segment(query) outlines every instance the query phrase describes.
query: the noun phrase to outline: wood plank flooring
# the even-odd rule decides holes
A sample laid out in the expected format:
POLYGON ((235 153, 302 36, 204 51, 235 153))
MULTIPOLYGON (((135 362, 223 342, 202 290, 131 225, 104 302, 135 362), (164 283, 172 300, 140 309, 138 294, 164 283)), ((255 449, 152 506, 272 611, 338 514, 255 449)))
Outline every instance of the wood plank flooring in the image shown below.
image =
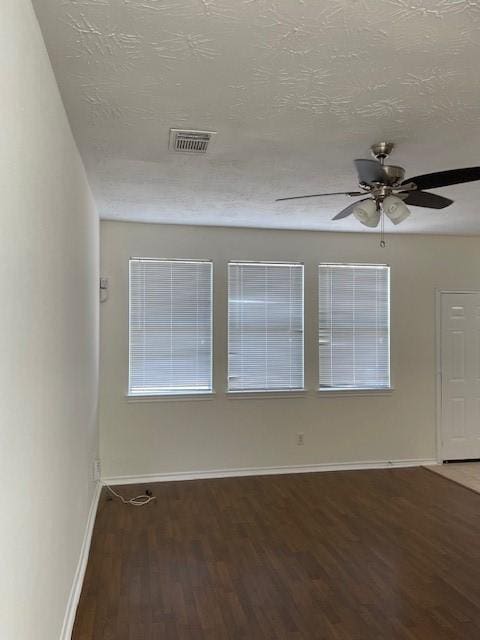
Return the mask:
MULTIPOLYGON (((280 639, 303 640, 480 640, 480 496, 425 469, 397 469, 218 479, 148 485, 158 500, 147 507, 129 507, 102 497, 96 522, 86 577, 72 637, 76 640, 241 640, 280 639)), ((120 488, 130 497, 145 489, 146 485, 120 488)))

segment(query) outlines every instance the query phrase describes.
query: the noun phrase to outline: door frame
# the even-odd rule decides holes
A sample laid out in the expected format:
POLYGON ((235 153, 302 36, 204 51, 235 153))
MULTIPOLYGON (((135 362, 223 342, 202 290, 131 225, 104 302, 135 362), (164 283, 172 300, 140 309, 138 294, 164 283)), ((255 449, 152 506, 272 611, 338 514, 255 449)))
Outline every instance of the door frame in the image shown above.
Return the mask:
POLYGON ((442 464, 443 460, 442 445, 442 351, 441 347, 442 341, 442 324, 441 320, 442 304, 442 295, 447 294, 480 294, 480 290, 468 289, 437 289, 435 291, 435 384, 436 406, 435 413, 436 435, 436 453, 437 463, 442 464))

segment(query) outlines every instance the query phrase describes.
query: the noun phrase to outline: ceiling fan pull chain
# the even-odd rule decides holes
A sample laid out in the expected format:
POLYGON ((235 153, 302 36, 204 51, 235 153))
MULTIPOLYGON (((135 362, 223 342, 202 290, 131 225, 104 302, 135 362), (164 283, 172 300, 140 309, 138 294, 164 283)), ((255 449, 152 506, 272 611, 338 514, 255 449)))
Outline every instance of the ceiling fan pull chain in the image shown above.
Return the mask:
MULTIPOLYGON (((381 215, 381 219, 380 223, 381 227, 381 233, 380 246, 381 248, 385 248, 386 246, 384 228, 384 214, 382 210, 381 215)), ((380 203, 377 203, 377 208, 380 209, 380 203)))

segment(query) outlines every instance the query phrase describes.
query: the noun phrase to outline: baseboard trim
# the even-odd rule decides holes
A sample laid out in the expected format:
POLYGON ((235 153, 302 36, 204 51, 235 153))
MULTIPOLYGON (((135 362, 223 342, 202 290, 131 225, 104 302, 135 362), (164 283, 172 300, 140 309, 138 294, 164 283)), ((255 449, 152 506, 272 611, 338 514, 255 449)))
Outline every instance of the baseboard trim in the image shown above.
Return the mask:
POLYGON ((141 484, 147 483, 206 479, 266 475, 289 474, 334 471, 377 469, 427 466, 437 464, 437 459, 410 459, 366 461, 335 463, 323 463, 311 465, 283 466, 205 470, 139 475, 102 477, 103 484, 116 485, 141 484))
POLYGON ((73 629, 74 622, 86 570, 91 542, 98 505, 102 487, 102 483, 97 481, 94 491, 90 507, 80 554, 67 605, 65 616, 60 637, 60 640, 70 640, 73 629))

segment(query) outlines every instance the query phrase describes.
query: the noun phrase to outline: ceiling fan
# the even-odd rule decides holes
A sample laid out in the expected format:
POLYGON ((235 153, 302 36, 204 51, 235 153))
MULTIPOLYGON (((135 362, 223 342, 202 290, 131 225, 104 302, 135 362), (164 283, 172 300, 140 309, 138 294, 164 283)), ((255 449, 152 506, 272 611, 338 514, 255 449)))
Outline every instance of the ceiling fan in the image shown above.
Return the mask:
POLYGON ((324 196, 345 195, 352 197, 367 196, 367 198, 354 202, 334 216, 332 220, 339 220, 353 214, 363 225, 373 228, 377 227, 383 213, 396 225, 406 219, 411 213, 407 205, 417 206, 441 210, 454 202, 448 198, 423 190, 479 180, 480 180, 480 167, 469 167, 421 175, 404 180, 405 171, 403 167, 385 164, 395 145, 390 142, 380 142, 370 148, 375 159, 355 159, 354 163, 358 174, 360 191, 325 193, 279 198, 275 201, 281 201, 324 196))

